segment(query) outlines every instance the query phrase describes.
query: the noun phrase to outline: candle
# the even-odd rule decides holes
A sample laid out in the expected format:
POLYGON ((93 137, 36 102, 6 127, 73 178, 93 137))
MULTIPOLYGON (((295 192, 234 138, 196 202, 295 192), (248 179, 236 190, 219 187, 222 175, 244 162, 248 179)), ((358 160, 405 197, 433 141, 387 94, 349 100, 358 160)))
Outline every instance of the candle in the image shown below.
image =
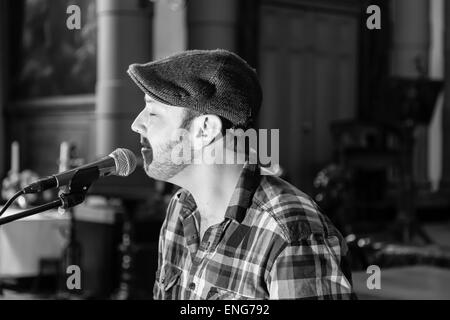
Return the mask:
POLYGON ((62 142, 60 146, 60 150, 59 167, 59 172, 62 172, 68 170, 70 165, 70 143, 68 142, 62 142))
POLYGON ((19 143, 16 141, 14 141, 11 145, 11 173, 14 174, 18 174, 20 170, 20 162, 19 164, 20 158, 20 150, 19 143))

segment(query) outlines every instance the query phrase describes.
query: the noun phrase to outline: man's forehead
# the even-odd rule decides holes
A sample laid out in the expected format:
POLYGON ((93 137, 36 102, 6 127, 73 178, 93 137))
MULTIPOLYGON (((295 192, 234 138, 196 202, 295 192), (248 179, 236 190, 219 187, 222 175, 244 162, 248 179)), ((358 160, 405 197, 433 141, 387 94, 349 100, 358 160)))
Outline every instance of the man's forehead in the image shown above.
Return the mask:
POLYGON ((182 111, 183 107, 179 107, 166 104, 163 103, 146 94, 145 96, 145 100, 146 104, 150 104, 152 108, 153 108, 164 111, 182 111))
POLYGON ((164 110, 169 108, 166 108, 171 106, 167 105, 166 105, 160 102, 148 95, 145 95, 145 102, 147 105, 151 105, 152 108, 155 108, 159 110, 164 110))

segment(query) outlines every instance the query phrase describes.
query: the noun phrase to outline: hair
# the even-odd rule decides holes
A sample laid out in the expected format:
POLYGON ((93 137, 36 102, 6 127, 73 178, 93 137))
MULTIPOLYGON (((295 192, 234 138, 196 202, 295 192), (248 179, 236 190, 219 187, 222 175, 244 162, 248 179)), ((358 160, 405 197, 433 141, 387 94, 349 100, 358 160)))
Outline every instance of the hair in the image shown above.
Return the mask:
POLYGON ((180 126, 180 128, 189 130, 191 125, 194 119, 202 114, 201 112, 191 109, 185 109, 184 117, 180 126))

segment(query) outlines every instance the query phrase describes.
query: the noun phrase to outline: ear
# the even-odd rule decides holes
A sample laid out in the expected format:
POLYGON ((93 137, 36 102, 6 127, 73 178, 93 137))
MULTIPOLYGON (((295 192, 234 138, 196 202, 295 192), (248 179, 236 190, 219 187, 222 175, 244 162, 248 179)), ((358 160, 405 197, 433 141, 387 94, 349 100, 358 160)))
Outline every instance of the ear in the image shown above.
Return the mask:
POLYGON ((218 116, 214 115, 207 114, 196 117, 193 121, 191 125, 191 131, 193 135, 194 145, 196 149, 202 148, 210 144, 215 140, 217 136, 221 134, 222 126, 222 122, 218 116))

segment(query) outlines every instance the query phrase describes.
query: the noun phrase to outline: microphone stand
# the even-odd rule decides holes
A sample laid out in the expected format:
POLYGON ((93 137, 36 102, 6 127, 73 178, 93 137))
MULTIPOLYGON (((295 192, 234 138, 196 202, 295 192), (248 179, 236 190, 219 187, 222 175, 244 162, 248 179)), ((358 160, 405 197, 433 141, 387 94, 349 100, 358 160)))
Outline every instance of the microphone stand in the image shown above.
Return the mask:
MULTIPOLYGON (((70 209, 81 203, 85 200, 87 192, 92 183, 99 178, 99 169, 95 167, 90 167, 77 170, 69 183, 68 193, 61 193, 58 199, 42 205, 22 211, 22 212, 9 216, 0 219, 0 226, 20 219, 46 211, 57 208, 64 210, 70 209)), ((69 250, 69 259, 73 258, 77 251, 73 252, 69 250)), ((0 286, 0 295, 2 295, 2 289, 0 286)), ((73 219, 73 212, 71 212, 71 219, 73 219)), ((73 232, 71 235, 74 236, 73 232)))
POLYGON ((49 203, 23 211, 19 213, 7 217, 1 218, 0 219, 0 225, 3 225, 23 218, 39 213, 56 208, 62 206, 62 201, 63 200, 59 199, 49 203))
POLYGON ((0 226, 29 216, 49 210, 59 208, 66 210, 72 208, 85 200, 86 194, 89 188, 94 181, 98 179, 99 175, 99 170, 95 167, 90 167, 77 170, 69 183, 69 193, 64 193, 60 194, 59 199, 40 206, 35 207, 7 217, 0 218, 0 226))

